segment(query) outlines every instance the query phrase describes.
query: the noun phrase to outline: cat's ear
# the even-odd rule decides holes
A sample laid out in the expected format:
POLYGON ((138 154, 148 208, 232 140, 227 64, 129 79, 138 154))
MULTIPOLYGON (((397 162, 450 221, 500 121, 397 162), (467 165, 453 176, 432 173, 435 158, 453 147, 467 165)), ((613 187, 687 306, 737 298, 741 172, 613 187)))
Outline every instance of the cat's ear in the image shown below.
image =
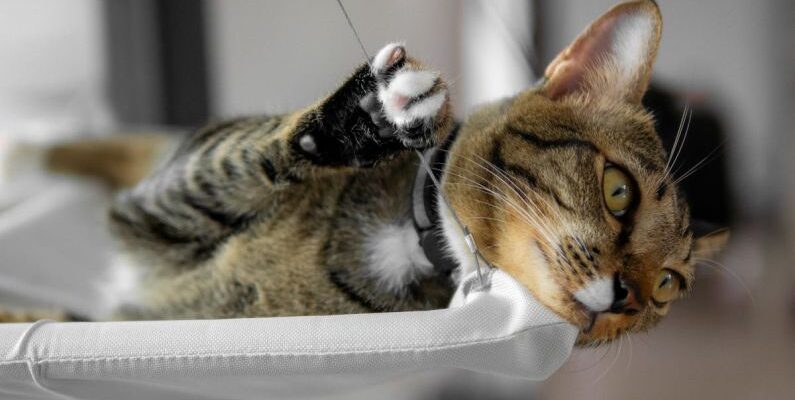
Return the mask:
POLYGON ((647 88, 661 35, 662 21, 660 12, 655 2, 650 0, 622 3, 612 8, 596 20, 550 63, 545 72, 545 83, 540 92, 554 100, 573 94, 585 93, 596 96, 608 96, 639 104, 647 88))
MULTIPOLYGON (((726 246, 730 237, 730 231, 725 228, 710 231, 706 233, 700 232, 698 228, 693 228, 694 233, 696 236, 693 243, 692 252, 693 256, 704 259, 712 259, 718 256, 726 246)), ((693 226, 693 222, 691 222, 691 227, 693 226)))

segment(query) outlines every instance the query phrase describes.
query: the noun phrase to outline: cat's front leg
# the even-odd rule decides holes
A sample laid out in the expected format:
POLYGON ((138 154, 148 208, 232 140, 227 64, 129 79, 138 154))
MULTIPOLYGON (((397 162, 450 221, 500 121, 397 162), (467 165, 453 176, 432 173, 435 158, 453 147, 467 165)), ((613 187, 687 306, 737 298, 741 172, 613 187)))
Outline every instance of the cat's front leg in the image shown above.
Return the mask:
POLYGON ((405 47, 399 44, 390 44, 381 49, 368 65, 363 66, 341 87, 307 115, 294 140, 294 144, 305 156, 318 165, 339 166, 368 166, 407 149, 421 149, 435 145, 449 133, 452 123, 452 117, 447 87, 439 73, 425 68, 422 64, 407 55, 405 47))

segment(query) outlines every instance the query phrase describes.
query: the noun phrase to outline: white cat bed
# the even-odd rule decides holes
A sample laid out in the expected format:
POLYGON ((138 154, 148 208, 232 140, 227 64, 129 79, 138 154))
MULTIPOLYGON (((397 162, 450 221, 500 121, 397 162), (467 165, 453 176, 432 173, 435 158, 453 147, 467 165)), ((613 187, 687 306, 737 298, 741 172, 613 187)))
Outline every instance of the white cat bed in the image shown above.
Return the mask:
MULTIPOLYGON (((436 311, 331 316, 190 321, 0 324, 0 398, 29 399, 72 398, 76 399, 289 398, 336 394, 410 374, 442 369, 462 369, 509 375, 534 380, 544 379, 557 369, 569 355, 579 330, 537 303, 523 286, 496 269, 489 274, 489 287, 479 291, 476 276, 469 277, 457 293, 450 308, 436 311)), ((0 284, 0 302, 12 295, 48 300, 83 312, 92 306, 91 290, 77 288, 95 275, 98 267, 90 264, 105 256, 102 251, 86 252, 104 241, 91 235, 101 233, 101 228, 86 228, 86 220, 96 222, 103 196, 96 188, 72 185, 51 187, 48 192, 0 212, 0 284), (63 241, 52 241, 60 228, 63 241), (24 251, 24 246, 33 247, 34 251, 24 251)))

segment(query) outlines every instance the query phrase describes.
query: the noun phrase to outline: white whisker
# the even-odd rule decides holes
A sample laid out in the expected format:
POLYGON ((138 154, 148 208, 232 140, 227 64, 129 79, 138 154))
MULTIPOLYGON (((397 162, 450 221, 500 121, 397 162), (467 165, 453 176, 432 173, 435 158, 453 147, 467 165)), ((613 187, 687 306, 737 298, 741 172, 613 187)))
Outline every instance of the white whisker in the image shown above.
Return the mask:
POLYGON ((733 271, 726 267, 722 264, 714 260, 708 259, 707 258, 693 257, 693 260, 701 264, 702 265, 707 266, 719 271, 724 271, 730 276, 739 284, 746 294, 751 302, 752 307, 756 309, 756 302, 752 292, 745 282, 733 271))
POLYGON ((618 349, 616 355, 611 363, 600 375, 596 380, 591 383, 591 385, 593 385, 597 383, 602 379, 607 376, 607 375, 616 363, 619 358, 620 358, 623 340, 623 336, 620 336, 618 342, 618 349))
POLYGON ((714 155, 720 150, 721 150, 725 142, 725 141, 721 143, 708 154, 692 167, 686 171, 683 175, 677 178, 674 182, 674 184, 678 184, 696 172, 702 167, 706 165, 706 163, 711 162, 714 158, 710 159, 714 155))
POLYGON ((689 133, 689 129, 691 125, 692 118, 693 112, 690 108, 688 113, 686 127, 685 125, 683 136, 681 142, 671 163, 668 172, 669 174, 675 167, 679 157, 681 154, 686 142, 689 133))
POLYGON ((672 161, 675 155, 678 151, 679 142, 684 128, 685 122, 688 118, 690 111, 689 103, 686 103, 684 109, 675 138, 664 169, 662 176, 658 180, 656 186, 659 186, 665 179, 669 177, 671 169, 673 168, 672 161))
POLYGON ((550 244, 555 242, 552 238, 551 230, 532 206, 524 200, 522 195, 516 190, 514 186, 509 183, 502 177, 498 175, 493 171, 487 168, 476 161, 464 156, 461 157, 466 159, 496 178, 502 182, 512 190, 525 204, 529 209, 524 209, 518 206, 515 202, 511 201, 505 193, 497 193, 496 191, 486 187, 481 184, 459 174, 455 175, 461 178, 468 180, 480 186, 483 190, 496 196, 509 203, 528 223, 537 228, 550 244), (532 216, 527 212, 531 212, 535 215, 532 216))

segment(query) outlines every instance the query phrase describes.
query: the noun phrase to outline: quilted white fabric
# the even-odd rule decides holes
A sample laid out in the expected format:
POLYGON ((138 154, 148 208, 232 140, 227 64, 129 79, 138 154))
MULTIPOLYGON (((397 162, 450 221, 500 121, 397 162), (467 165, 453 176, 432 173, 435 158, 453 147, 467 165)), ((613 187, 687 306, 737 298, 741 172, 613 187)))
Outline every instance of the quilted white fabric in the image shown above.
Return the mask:
MULTIPOLYGON (((334 395, 343 396, 349 391, 415 374, 450 369, 462 369, 514 376, 534 380, 545 379, 562 364, 572 349, 578 330, 538 303, 526 289, 501 271, 494 270, 487 275, 489 284, 481 289, 474 276, 467 278, 449 308, 435 311, 310 317, 267 318, 223 320, 80 323, 39 322, 34 324, 0 324, 0 399, 249 399, 299 398, 334 395)), ((0 253, 15 250, 7 245, 15 231, 27 231, 23 224, 14 229, 0 231, 0 253)), ((7 273, 13 275, 14 265, 3 264, 13 258, 0 256, 0 279, 7 273)))

